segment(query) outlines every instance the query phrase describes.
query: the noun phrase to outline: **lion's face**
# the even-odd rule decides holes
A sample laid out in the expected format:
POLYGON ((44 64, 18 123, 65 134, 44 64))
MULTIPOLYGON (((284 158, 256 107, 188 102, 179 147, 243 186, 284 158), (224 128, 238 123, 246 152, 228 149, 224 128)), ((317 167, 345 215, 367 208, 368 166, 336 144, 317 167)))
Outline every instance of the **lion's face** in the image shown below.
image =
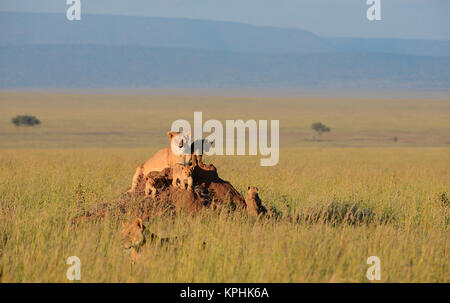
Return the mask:
POLYGON ((121 233, 122 239, 122 247, 125 249, 138 248, 144 243, 144 239, 143 230, 144 229, 142 219, 138 218, 131 222, 127 221, 122 221, 122 229, 121 233))
POLYGON ((254 196, 258 195, 258 191, 259 191, 258 187, 252 186, 248 186, 248 194, 252 196, 254 196))
POLYGON ((176 132, 168 131, 168 136, 170 140, 170 146, 173 153, 174 154, 178 156, 187 156, 191 154, 191 136, 190 132, 176 132))
POLYGON ((192 177, 192 166, 181 166, 180 173, 180 174, 183 178, 184 179, 191 177, 192 177))
POLYGON ((193 171, 193 167, 191 166, 181 165, 177 165, 175 174, 177 179, 177 185, 179 181, 184 189, 192 189, 193 179, 192 175, 193 171))

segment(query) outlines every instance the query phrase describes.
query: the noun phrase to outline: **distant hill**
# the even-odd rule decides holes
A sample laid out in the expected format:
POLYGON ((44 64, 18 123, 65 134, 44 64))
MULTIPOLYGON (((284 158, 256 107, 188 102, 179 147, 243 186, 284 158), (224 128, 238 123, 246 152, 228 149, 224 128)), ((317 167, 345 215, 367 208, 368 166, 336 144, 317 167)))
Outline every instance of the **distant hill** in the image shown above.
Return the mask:
POLYGON ((61 14, 0 13, 0 88, 96 88, 193 87, 206 88, 210 87, 339 88, 450 88, 450 47, 448 41, 339 38, 321 38, 307 31, 286 28, 260 27, 239 23, 166 18, 83 15, 80 22, 70 22, 61 14))
POLYGON ((88 44, 111 45, 136 45, 169 48, 189 48, 207 50, 259 53, 301 53, 322 52, 332 50, 326 42, 310 32, 302 30, 270 27, 258 27, 241 23, 169 18, 117 16, 93 15, 83 15, 81 21, 67 21, 65 14, 7 13, 0 12, 0 45, 37 44, 88 44))
POLYGON ((72 44, 123 45, 135 45, 165 48, 187 48, 209 50, 255 53, 270 53, 274 54, 297 53, 338 52, 369 52, 432 56, 450 56, 450 41, 382 39, 342 38, 321 38, 308 31, 290 28, 262 27, 241 23, 186 19, 129 16, 84 15, 80 22, 69 22, 64 14, 26 13, 12 13, 0 12, 0 45, 41 44, 72 44))

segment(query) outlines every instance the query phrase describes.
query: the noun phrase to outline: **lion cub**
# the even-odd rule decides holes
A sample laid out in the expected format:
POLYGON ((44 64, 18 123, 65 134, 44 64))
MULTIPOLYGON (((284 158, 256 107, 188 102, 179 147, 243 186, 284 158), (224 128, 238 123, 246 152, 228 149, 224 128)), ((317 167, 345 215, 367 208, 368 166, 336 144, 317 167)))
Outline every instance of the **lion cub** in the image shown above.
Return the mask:
POLYGON ((247 211, 250 215, 257 216, 261 214, 266 214, 267 210, 262 204, 258 192, 259 191, 258 187, 250 186, 248 186, 248 192, 245 201, 247 209, 247 211))
POLYGON ((191 166, 187 166, 182 164, 175 164, 173 168, 172 175, 172 186, 175 187, 180 187, 184 189, 191 190, 192 190, 193 183, 193 179, 192 174, 193 170, 191 166))
POLYGON ((161 188, 170 185, 167 181, 168 178, 170 178, 171 170, 167 168, 160 172, 153 171, 146 175, 145 178, 145 188, 144 193, 145 197, 151 196, 154 200, 155 199, 157 192, 157 188, 161 188))
POLYGON ((148 176, 146 177, 145 186, 145 191, 144 195, 147 197, 150 196, 154 199, 155 199, 157 190, 156 187, 156 182, 155 178, 151 177, 152 176, 148 176))
POLYGON ((211 165, 207 165, 203 163, 203 155, 205 152, 209 152, 214 142, 207 139, 200 139, 202 140, 197 140, 192 143, 191 146, 191 153, 192 165, 194 166, 198 166, 204 169, 211 169, 211 165))

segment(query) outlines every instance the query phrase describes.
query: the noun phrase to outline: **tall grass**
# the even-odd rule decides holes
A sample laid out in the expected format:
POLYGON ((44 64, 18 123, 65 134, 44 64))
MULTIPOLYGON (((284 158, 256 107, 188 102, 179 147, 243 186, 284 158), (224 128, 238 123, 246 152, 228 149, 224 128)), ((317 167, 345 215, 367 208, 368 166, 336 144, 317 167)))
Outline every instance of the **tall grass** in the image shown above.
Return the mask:
POLYGON ((381 259, 381 282, 450 282, 449 233, 449 206, 443 197, 450 197, 449 148, 387 148, 282 148, 279 165, 272 167, 259 167, 257 157, 214 157, 205 159, 216 164, 220 176, 229 181, 243 194, 247 185, 258 185, 264 205, 277 209, 283 215, 281 220, 257 220, 237 214, 206 212, 194 217, 182 214, 173 219, 158 217, 146 223, 148 229, 162 236, 189 235, 185 240, 161 246, 147 243, 138 262, 132 266, 129 256, 120 248, 120 219, 110 216, 96 223, 73 226, 70 220, 83 209, 93 209, 115 198, 129 186, 135 166, 153 153, 155 149, 102 149, 0 150, 0 282, 66 282, 66 258, 77 255, 82 261, 81 282, 366 282, 367 258, 374 255, 381 259))

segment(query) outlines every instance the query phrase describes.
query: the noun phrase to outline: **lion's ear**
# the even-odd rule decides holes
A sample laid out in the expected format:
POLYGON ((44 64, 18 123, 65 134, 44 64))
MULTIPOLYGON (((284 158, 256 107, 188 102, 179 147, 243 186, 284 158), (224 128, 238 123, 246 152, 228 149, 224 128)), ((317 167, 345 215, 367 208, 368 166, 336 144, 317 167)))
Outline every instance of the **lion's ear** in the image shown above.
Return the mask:
POLYGON ((255 187, 256 191, 259 191, 259 188, 257 187, 255 187))
POLYGON ((122 222, 122 226, 124 227, 129 223, 125 220, 123 221, 122 222))
POLYGON ((143 231, 143 223, 141 218, 137 218, 134 222, 135 225, 142 231, 143 231))
POLYGON ((247 190, 250 190, 250 186, 249 187, 248 185, 247 190))

